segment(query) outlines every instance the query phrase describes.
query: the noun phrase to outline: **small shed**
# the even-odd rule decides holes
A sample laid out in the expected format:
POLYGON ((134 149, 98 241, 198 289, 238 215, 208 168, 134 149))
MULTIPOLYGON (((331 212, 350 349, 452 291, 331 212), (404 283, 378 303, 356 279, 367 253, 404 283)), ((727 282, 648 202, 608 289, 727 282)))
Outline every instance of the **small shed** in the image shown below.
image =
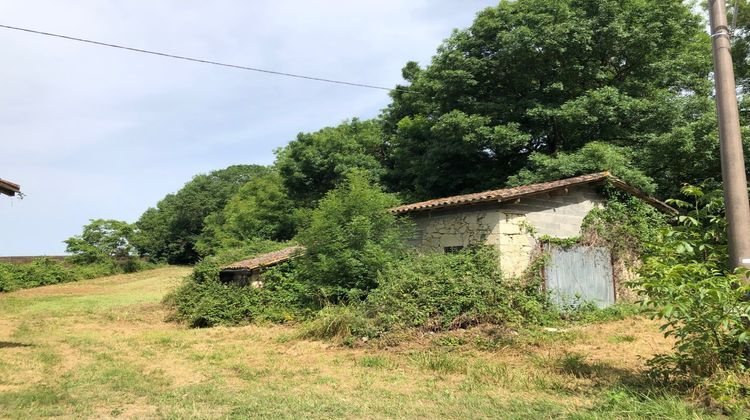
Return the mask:
MULTIPOLYGON (((562 239, 579 237, 584 219, 592 209, 605 205, 601 187, 606 183, 638 198, 663 212, 671 214, 676 212, 673 208, 616 178, 608 172, 600 172, 561 180, 436 199, 405 205, 392 209, 393 213, 410 217, 416 225, 416 233, 411 242, 417 250, 431 252, 454 252, 470 245, 481 244, 494 246, 499 252, 499 266, 506 275, 515 276, 522 274, 529 266, 535 255, 544 251, 552 256, 546 271, 546 286, 550 289, 556 288, 597 302, 601 307, 610 304, 616 299, 611 258, 608 249, 543 250, 539 238, 543 236, 562 239)), ((558 296, 562 301, 569 298, 558 296)))
POLYGON ((20 185, 1 179, 0 180, 0 194, 11 196, 11 197, 21 193, 20 189, 20 185))
POLYGON ((267 269, 271 267, 290 260, 304 251, 304 247, 300 246, 292 246, 280 250, 264 254, 248 259, 230 264, 222 268, 220 272, 220 281, 224 283, 232 283, 243 286, 250 285, 254 287, 262 287, 262 283, 260 280, 260 274, 267 269))

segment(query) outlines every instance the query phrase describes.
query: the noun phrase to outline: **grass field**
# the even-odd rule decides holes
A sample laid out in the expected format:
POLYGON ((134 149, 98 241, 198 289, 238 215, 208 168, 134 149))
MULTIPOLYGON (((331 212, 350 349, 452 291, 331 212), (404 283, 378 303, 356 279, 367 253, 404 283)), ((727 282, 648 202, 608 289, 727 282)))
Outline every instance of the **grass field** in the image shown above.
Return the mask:
POLYGON ((396 347, 381 348, 376 343, 353 349, 325 343, 294 339, 296 328, 276 325, 192 330, 163 320, 168 316, 159 301, 190 269, 173 267, 28 290, 0 295, 0 417, 134 417, 201 418, 236 417, 479 418, 495 417, 506 418, 702 418, 712 416, 685 398, 646 386, 641 376, 645 357, 670 349, 653 322, 637 318, 572 328, 560 331, 533 330, 518 332, 486 329, 456 332, 448 335, 416 335, 396 347))

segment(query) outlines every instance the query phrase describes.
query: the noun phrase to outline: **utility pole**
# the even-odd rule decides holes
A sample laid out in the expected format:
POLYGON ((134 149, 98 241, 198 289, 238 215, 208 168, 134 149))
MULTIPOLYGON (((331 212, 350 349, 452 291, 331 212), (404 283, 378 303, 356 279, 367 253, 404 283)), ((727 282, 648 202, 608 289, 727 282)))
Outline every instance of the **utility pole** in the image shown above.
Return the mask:
POLYGON ((742 267, 750 268, 750 202, 748 198, 747 184, 740 128, 736 89, 730 46, 730 33, 727 24, 725 0, 708 0, 715 73, 715 81, 716 99, 719 128, 723 189, 728 227, 729 260, 731 268, 742 267))

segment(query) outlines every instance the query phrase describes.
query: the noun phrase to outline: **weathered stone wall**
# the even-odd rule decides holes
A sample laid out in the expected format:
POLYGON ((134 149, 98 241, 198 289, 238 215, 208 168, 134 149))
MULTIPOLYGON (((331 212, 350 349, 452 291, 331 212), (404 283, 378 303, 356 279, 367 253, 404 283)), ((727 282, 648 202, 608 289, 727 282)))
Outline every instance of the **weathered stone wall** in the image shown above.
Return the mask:
POLYGON ((510 275, 520 275, 528 266, 536 245, 535 236, 546 235, 559 238, 579 236, 583 219, 592 209, 602 203, 603 199, 592 186, 574 188, 564 191, 541 194, 507 203, 494 203, 411 213, 417 227, 413 245, 422 251, 437 251, 441 252, 450 247, 464 247, 474 244, 488 244, 496 246, 500 252, 500 265, 504 272, 510 275))

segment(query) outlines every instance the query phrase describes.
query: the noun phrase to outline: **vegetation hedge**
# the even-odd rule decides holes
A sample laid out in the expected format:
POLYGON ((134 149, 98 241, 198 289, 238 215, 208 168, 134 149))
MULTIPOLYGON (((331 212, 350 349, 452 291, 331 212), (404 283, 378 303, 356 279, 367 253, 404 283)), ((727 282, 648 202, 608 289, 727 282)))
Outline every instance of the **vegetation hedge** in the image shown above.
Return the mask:
POLYGON ((555 310, 533 280, 523 282, 516 279, 504 279, 497 267, 497 252, 490 247, 480 247, 453 254, 411 254, 389 265, 378 274, 378 286, 361 299, 331 306, 318 298, 320 285, 304 276, 304 270, 299 269, 300 261, 293 261, 262 273, 263 288, 254 288, 219 283, 218 277, 204 267, 197 267, 193 274, 174 292, 164 300, 174 311, 173 319, 185 322, 194 327, 240 324, 257 321, 285 322, 294 321, 306 322, 301 335, 312 338, 323 338, 361 336, 373 338, 387 332, 411 328, 438 331, 461 328, 482 323, 515 323, 541 320, 555 310))
POLYGON ((172 320, 185 322, 192 327, 200 328, 221 325, 233 325, 256 321, 288 322, 305 318, 310 306, 308 301, 312 293, 305 285, 294 279, 295 263, 291 263, 272 268, 261 275, 265 284, 263 288, 244 287, 231 284, 224 284, 219 281, 219 273, 222 266, 248 257, 278 250, 290 246, 290 243, 282 243, 259 239, 240 248, 220 250, 216 255, 202 259, 195 267, 192 274, 174 291, 165 297, 164 302, 174 310, 172 320))
POLYGON ((414 255, 388 267, 379 277, 379 287, 371 292, 362 305, 364 313, 372 320, 379 330, 388 330, 415 327, 430 330, 445 330, 465 327, 485 323, 503 323, 539 319, 549 306, 536 281, 523 281, 503 277, 497 263, 499 256, 496 250, 490 247, 480 247, 453 254, 434 254, 414 255))
POLYGON ((110 260, 92 264, 71 264, 43 257, 26 264, 18 264, 0 263, 0 292, 7 292, 21 289, 76 281, 104 276, 137 271, 154 267, 154 265, 137 259, 110 260))

